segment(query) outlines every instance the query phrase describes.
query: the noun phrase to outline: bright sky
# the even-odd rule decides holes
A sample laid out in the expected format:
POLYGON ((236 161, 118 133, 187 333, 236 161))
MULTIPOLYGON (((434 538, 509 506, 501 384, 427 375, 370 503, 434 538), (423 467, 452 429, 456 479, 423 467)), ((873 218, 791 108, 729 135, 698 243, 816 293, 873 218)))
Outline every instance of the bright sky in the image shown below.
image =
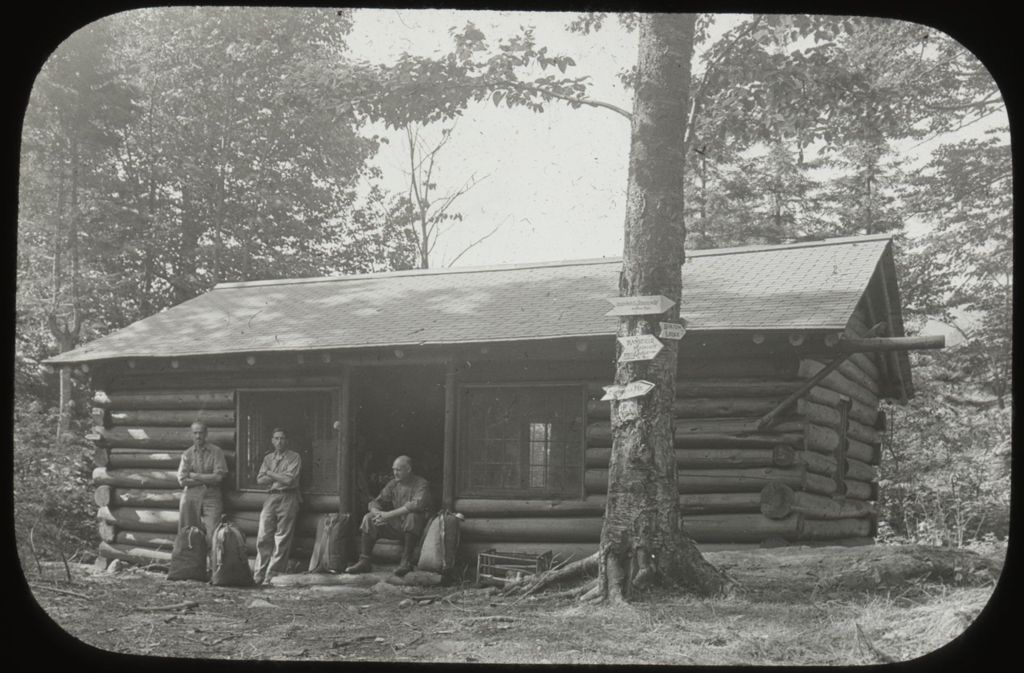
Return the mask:
MULTIPOLYGON (((445 266, 460 252, 500 223, 499 231, 461 257, 455 266, 467 266, 621 256, 630 130, 628 120, 612 111, 553 104, 542 114, 490 105, 473 105, 457 122, 453 137, 440 156, 437 170, 439 194, 455 191, 473 176, 484 178, 453 207, 465 217, 440 240, 431 264, 445 266)), ((592 97, 630 110, 632 97, 620 84, 615 74, 636 62, 636 39, 612 20, 598 34, 586 37, 563 30, 575 14, 430 10, 359 10, 349 43, 354 57, 388 62, 404 51, 420 56, 450 52, 449 28, 471 21, 492 41, 515 34, 520 25, 535 25, 538 43, 574 57, 579 74, 595 74, 592 97)), ((372 129, 392 139, 376 159, 389 190, 405 192, 408 178, 408 153, 403 133, 386 132, 382 124, 372 129)), ((427 128, 428 137, 439 138, 440 124, 427 128)))

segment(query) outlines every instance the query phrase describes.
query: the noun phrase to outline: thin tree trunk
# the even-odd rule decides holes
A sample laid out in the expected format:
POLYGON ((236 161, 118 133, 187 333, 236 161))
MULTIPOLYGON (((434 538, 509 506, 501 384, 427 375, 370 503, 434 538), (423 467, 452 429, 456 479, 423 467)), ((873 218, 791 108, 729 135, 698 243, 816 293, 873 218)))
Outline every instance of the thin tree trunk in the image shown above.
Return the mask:
MULTIPOLYGON (((618 364, 614 383, 621 385, 643 379, 656 385, 646 396, 611 403, 613 442, 609 471, 607 504, 599 552, 598 593, 614 603, 630 597, 636 590, 652 584, 683 584, 700 593, 713 593, 725 587, 725 577, 706 561, 683 531, 679 507, 671 405, 675 398, 676 342, 665 339, 663 351, 653 360, 618 364)), ((678 319, 685 232, 683 217, 684 144, 695 21, 693 14, 645 15, 640 22, 638 73, 633 113, 623 268, 620 277, 620 296, 663 295, 677 303, 666 314, 622 317, 617 336, 658 335, 661 320, 674 322, 678 319)))

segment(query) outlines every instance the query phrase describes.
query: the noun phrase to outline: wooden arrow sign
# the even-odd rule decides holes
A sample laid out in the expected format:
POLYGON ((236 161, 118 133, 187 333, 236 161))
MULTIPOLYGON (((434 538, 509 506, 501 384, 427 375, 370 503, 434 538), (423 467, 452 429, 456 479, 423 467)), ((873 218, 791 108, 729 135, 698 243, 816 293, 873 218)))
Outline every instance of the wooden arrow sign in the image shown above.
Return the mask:
POLYGON ((661 322, 659 336, 662 339, 669 339, 678 340, 682 339, 686 332, 685 328, 682 324, 661 322))
POLYGON ((663 345, 655 336, 648 334, 644 334, 635 336, 618 337, 618 342, 624 347, 618 361, 619 363, 635 361, 641 361, 652 360, 663 349, 663 345))
POLYGON ((610 297, 606 299, 615 306, 604 316, 649 315, 654 315, 663 313, 673 306, 675 302, 661 295, 654 295, 650 296, 610 297))
POLYGON ((654 388, 655 384, 645 380, 637 380, 624 386, 620 385, 613 385, 603 386, 605 394, 601 399, 602 401, 617 400, 624 400, 644 396, 654 388))

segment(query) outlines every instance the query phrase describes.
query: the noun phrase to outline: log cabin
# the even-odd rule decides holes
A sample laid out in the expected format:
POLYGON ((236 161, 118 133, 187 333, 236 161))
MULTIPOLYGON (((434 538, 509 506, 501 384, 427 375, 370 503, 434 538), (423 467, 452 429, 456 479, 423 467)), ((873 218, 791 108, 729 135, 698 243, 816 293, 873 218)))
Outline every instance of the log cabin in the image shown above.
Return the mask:
MULTIPOLYGON (((618 287, 618 258, 475 268, 407 271, 321 278, 221 283, 208 292, 52 359, 47 364, 84 370, 94 391, 95 492, 101 557, 142 563, 167 562, 177 524, 178 485, 174 473, 182 451, 190 445, 189 424, 199 418, 209 424, 209 439, 227 452, 231 471, 224 485, 226 510, 253 542, 263 495, 254 480, 274 426, 287 427, 292 448, 302 453, 304 502, 292 558, 308 558, 318 518, 331 511, 350 515, 355 523, 387 477, 393 457, 407 453, 434 488, 435 502, 464 515, 461 552, 468 560, 487 548, 586 555, 599 544, 612 442, 611 405, 601 399, 615 372, 617 318, 607 316, 618 287)), ((878 403, 884 399, 904 400, 914 393, 907 348, 936 346, 905 337, 890 237, 873 235, 764 246, 690 251, 683 267, 681 314, 686 330, 679 347, 674 436, 684 527, 701 548, 871 543, 875 533, 881 439, 887 423, 878 403)), ((378 543, 378 562, 398 557, 398 547, 378 543)))

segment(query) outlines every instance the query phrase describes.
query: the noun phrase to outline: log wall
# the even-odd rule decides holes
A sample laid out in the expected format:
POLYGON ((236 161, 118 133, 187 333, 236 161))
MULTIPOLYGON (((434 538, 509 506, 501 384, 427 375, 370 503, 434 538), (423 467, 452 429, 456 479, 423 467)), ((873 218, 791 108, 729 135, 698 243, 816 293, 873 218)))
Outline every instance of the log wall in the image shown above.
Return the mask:
MULTIPOLYGON (((854 356, 809 390, 770 427, 757 429, 757 422, 830 361, 831 354, 797 351, 758 357, 715 355, 679 359, 674 439, 684 527, 701 548, 790 544, 856 544, 870 539, 875 526, 881 418, 878 409, 883 362, 875 356, 854 356), (852 400, 844 428, 839 408, 843 396, 852 400)), ((182 452, 191 442, 188 425, 199 418, 209 424, 208 440, 224 449, 233 472, 235 456, 235 388, 272 385, 337 385, 339 379, 322 370, 303 373, 197 373, 148 379, 141 372, 127 372, 94 399, 97 525, 103 556, 152 563, 166 555, 177 527, 177 509, 181 494, 175 472, 182 452)), ((465 515, 462 555, 471 560, 482 549, 555 550, 580 554, 597 546, 606 503, 607 471, 612 445, 611 404, 600 400, 604 392, 594 372, 611 371, 605 361, 538 363, 527 360, 512 367, 481 361, 458 372, 460 382, 588 381, 582 488, 578 497, 561 500, 456 498, 454 508, 465 515)), ((292 558, 307 559, 318 518, 339 508, 337 496, 311 496, 304 502, 292 558)), ((263 493, 225 491, 225 509, 248 536, 252 554, 263 493)), ((380 543, 379 560, 398 556, 399 546, 380 543)))

